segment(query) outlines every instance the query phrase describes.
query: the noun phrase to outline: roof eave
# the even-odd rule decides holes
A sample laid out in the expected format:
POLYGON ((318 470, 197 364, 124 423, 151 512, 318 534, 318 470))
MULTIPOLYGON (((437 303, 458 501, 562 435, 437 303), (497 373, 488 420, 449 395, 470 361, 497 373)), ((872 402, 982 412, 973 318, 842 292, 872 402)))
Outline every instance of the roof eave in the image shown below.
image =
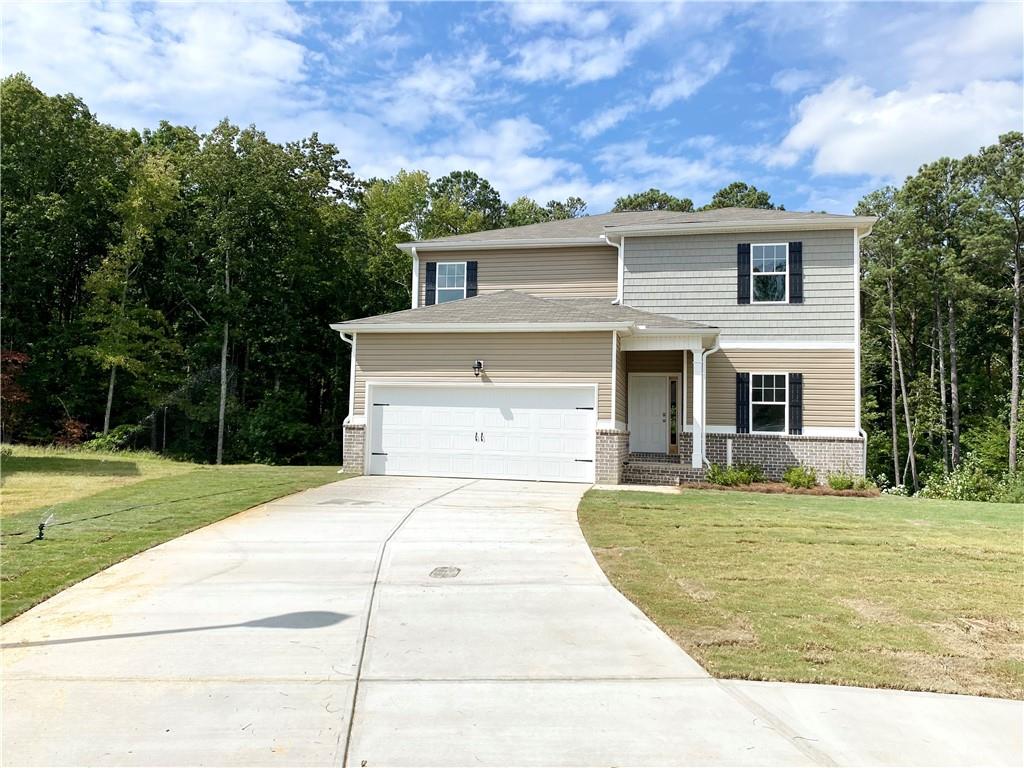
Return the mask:
POLYGON ((455 332, 472 333, 535 332, 608 331, 631 332, 634 327, 633 322, 590 322, 544 323, 536 322, 462 323, 389 323, 363 324, 355 323, 331 323, 330 328, 340 333, 438 333, 455 332))
POLYGON ((614 225, 605 227, 606 233, 614 235, 647 236, 726 233, 773 232, 800 230, 846 230, 869 231, 876 221, 875 217, 851 217, 845 219, 812 221, 798 218, 750 221, 695 222, 680 224, 614 225))
POLYGON ((396 246, 403 251, 411 251, 414 247, 417 252, 430 251, 453 251, 476 250, 530 248, 543 247, 574 247, 590 245, 611 246, 600 236, 581 238, 545 238, 486 240, 449 242, 441 241, 428 241, 400 243, 396 246))

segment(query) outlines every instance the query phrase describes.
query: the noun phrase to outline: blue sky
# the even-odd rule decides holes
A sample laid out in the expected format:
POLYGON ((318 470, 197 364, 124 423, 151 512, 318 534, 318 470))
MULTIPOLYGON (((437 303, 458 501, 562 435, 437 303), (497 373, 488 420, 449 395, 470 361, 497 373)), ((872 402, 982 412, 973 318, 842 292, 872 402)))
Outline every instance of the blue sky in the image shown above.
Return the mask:
POLYGON ((920 164, 944 155, 961 156, 1021 125, 1024 18, 1021 3, 523 3, 77 3, 4 4, 2 72, 25 71, 44 92, 75 92, 106 122, 142 128, 165 119, 207 129, 223 116, 242 124, 254 123, 280 141, 317 133, 336 144, 360 176, 388 176, 403 168, 423 168, 433 176, 468 168, 487 176, 508 201, 524 193, 542 201, 579 194, 594 214, 607 210, 617 196, 654 186, 702 204, 718 188, 738 178, 766 189, 789 208, 848 212, 862 194, 884 183, 900 181, 920 164))

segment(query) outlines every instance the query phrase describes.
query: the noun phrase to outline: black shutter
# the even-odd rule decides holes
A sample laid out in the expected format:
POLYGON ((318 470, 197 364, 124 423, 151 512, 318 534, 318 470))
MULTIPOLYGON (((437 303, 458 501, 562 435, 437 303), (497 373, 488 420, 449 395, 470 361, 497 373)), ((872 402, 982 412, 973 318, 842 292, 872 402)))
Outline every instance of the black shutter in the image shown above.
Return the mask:
POLYGON ((737 304, 751 304, 751 258, 750 260, 751 247, 749 243, 742 243, 737 245, 737 304))
POLYGON ((750 373, 744 372, 738 372, 736 375, 736 429, 737 433, 747 433, 750 431, 749 419, 749 397, 750 393, 749 380, 750 373))
POLYGON ((803 392, 802 379, 802 373, 788 373, 789 402, 789 434, 798 435, 802 434, 802 396, 803 392))
POLYGON ((789 303, 794 304, 801 304, 804 302, 803 279, 802 242, 791 242, 789 245, 789 303))
POLYGON ((477 295, 477 285, 478 261, 468 261, 466 264, 466 290, 465 294, 467 298, 477 295))
POLYGON ((436 303, 436 262, 426 262, 426 268, 425 291, 425 305, 432 305, 436 303))

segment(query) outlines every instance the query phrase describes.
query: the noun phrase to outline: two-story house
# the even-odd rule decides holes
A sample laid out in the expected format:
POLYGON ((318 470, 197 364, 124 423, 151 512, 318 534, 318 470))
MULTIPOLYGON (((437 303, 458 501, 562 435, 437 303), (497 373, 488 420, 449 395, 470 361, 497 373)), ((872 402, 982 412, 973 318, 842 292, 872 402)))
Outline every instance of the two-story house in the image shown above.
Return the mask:
POLYGON ((700 476, 709 463, 758 463, 774 478, 795 463, 829 471, 864 472, 866 439, 860 425, 859 304, 859 246, 875 221, 869 217, 748 209, 723 209, 692 213, 658 211, 613 213, 403 244, 413 258, 412 309, 332 325, 352 347, 349 414, 344 426, 344 466, 357 473, 601 482, 671 482, 700 476))

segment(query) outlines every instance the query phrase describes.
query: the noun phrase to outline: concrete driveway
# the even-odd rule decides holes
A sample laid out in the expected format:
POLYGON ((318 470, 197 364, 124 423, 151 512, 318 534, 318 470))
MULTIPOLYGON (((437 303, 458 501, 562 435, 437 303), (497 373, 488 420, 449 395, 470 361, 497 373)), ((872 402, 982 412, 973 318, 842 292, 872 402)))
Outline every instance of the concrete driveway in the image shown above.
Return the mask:
POLYGON ((3 627, 3 765, 461 765, 906 764, 1021 764, 1021 702, 861 689, 715 681, 607 583, 583 539, 574 513, 584 486, 447 479, 361 477, 301 493, 238 515, 148 551, 71 588, 3 627))

